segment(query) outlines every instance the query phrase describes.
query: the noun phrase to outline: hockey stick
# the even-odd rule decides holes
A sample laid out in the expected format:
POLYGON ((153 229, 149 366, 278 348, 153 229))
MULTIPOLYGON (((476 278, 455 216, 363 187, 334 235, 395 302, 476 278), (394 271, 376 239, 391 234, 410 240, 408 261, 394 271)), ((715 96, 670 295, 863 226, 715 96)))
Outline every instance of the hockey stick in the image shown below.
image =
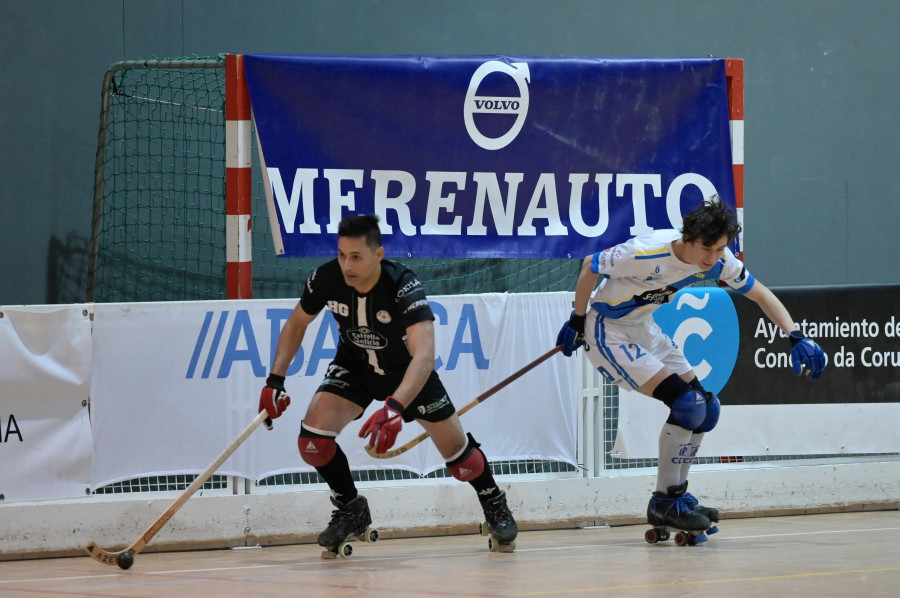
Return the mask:
MULTIPOLYGON (((495 385, 458 410, 458 416, 461 416, 468 411, 537 366, 551 357, 561 350, 562 346, 557 346, 550 350, 495 385)), ((370 456, 381 459, 392 458, 404 453, 420 443, 430 436, 427 432, 423 432, 403 445, 394 449, 381 453, 376 453, 374 448, 368 445, 365 446, 365 450, 370 456)))
POLYGON ((129 568, 133 561, 133 557, 144 549, 149 542, 186 502, 215 472, 267 417, 267 413, 264 409, 253 420, 209 466, 173 501, 162 515, 134 542, 126 548, 117 552, 106 551, 93 541, 86 548, 91 557, 98 562, 110 565, 118 565, 124 569, 129 568))

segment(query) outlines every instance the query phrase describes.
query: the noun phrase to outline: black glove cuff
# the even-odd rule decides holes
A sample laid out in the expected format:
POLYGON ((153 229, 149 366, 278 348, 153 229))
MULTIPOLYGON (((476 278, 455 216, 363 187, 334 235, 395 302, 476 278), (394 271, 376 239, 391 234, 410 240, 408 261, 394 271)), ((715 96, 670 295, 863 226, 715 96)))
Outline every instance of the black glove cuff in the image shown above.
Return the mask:
POLYGON ((277 388, 281 390, 284 390, 285 377, 274 373, 270 373, 266 380, 266 386, 277 388))
POLYGON ((792 331, 788 338, 791 343, 792 347, 798 343, 804 340, 804 337, 797 331, 792 331))
POLYGON ((399 412, 399 413, 403 413, 406 407, 392 396, 388 396, 385 400, 385 404, 392 409, 399 412))
POLYGON ((578 315, 573 313, 570 318, 569 325, 574 330, 579 334, 583 335, 584 333, 585 320, 586 316, 584 315, 578 315))

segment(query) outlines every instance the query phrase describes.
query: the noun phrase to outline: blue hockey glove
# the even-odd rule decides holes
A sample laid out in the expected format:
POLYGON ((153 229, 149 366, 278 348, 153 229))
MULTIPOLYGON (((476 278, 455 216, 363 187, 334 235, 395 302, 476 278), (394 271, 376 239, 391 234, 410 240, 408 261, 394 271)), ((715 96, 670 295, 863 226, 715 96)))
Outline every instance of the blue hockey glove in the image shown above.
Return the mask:
POLYGON ((565 356, 571 356, 579 347, 584 346, 584 335, 585 315, 575 315, 574 309, 569 319, 562 327, 557 337, 556 344, 562 347, 562 351, 565 356))
POLYGON ((792 345, 791 356, 791 361, 794 373, 798 375, 802 373, 805 367, 808 371, 807 374, 811 379, 816 380, 820 378, 824 371, 825 367, 825 357, 824 352, 820 346, 811 339, 803 337, 797 330, 790 334, 789 339, 792 345))

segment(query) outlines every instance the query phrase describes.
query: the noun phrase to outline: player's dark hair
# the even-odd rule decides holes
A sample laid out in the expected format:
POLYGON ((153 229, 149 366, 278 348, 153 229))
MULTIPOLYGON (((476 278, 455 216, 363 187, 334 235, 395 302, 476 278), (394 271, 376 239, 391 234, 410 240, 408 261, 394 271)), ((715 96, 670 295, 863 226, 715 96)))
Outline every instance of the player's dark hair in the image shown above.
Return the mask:
POLYGON ((741 227, 737 222, 735 214, 719 198, 717 194, 705 201, 697 208, 683 217, 682 237, 685 242, 692 242, 699 239, 704 244, 713 245, 724 236, 730 241, 737 237, 741 231, 741 227))
POLYGON ((338 237, 350 237, 354 238, 365 237, 367 245, 374 248, 380 247, 382 242, 380 229, 378 225, 379 217, 373 214, 365 214, 348 216, 341 220, 338 226, 338 237))

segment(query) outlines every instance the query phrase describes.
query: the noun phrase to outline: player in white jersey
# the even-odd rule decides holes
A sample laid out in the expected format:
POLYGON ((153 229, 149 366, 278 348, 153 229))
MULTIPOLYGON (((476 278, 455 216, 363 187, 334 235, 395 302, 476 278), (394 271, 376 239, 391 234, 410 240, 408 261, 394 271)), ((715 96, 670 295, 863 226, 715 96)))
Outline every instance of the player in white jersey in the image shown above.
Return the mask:
POLYGON ((824 353, 817 343, 801 336, 785 306, 770 290, 752 276, 726 246, 741 232, 733 214, 715 197, 684 217, 682 230, 658 230, 585 257, 576 286, 574 310, 556 339, 567 357, 584 345, 590 362, 601 374, 621 387, 656 398, 670 407, 670 415, 660 433, 657 485, 648 507, 648 522, 659 530, 661 540, 669 527, 701 534, 718 521, 718 510, 701 506, 687 490, 687 476, 693 458, 683 458, 685 446, 694 457, 705 432, 712 430, 718 421, 720 402, 714 394, 705 391, 679 347, 655 324, 651 314, 663 304, 671 301, 678 290, 704 280, 720 280, 758 304, 767 317, 780 328, 792 343, 791 361, 796 374, 804 370, 813 380, 821 377, 825 366, 824 353))

